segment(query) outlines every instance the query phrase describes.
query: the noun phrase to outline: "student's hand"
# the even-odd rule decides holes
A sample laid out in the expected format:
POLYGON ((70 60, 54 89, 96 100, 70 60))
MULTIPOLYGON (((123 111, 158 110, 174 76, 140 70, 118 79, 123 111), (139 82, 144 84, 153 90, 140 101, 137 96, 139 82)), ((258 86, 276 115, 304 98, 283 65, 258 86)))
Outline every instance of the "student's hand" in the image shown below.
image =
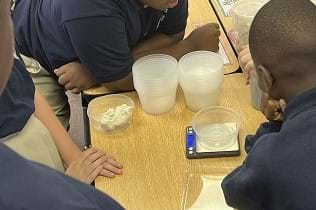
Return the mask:
POLYGON ((232 44, 235 49, 237 48, 237 32, 234 30, 230 30, 227 35, 232 44))
POLYGON ((261 110, 262 112, 269 121, 282 121, 283 119, 283 115, 286 105, 286 103, 284 99, 276 100, 271 98, 268 94, 264 93, 263 92, 261 103, 261 110))
POLYGON ((87 68, 83 65, 79 63, 75 62, 71 62, 59 68, 54 70, 54 72, 58 77, 58 83, 64 86, 66 88, 65 89, 69 90, 73 93, 77 94, 84 90, 88 89, 96 84, 96 83, 89 72, 87 68))
POLYGON ((238 54, 238 58, 240 66, 246 78, 246 84, 249 84, 250 74, 250 72, 255 70, 255 67, 250 53, 249 46, 249 45, 242 46, 238 46, 238 43, 237 34, 235 30, 232 30, 228 32, 228 37, 235 49, 237 50, 238 54))
POLYGON ((65 173, 70 176, 88 184, 92 183, 99 174, 106 177, 114 178, 116 174, 122 174, 122 165, 115 161, 112 157, 105 155, 101 152, 93 148, 83 151, 83 155, 77 160, 72 163, 67 169, 65 173))
POLYGON ((185 39, 189 44, 193 50, 209 50, 214 52, 218 52, 219 48, 219 44, 220 28, 218 24, 216 23, 211 23, 200 27, 196 29, 185 39))
POLYGON ((246 77, 247 82, 246 82, 248 85, 250 77, 250 73, 251 71, 255 71, 255 66, 252 59, 249 48, 249 45, 248 45, 241 47, 241 48, 238 54, 238 58, 240 66, 243 72, 246 77))

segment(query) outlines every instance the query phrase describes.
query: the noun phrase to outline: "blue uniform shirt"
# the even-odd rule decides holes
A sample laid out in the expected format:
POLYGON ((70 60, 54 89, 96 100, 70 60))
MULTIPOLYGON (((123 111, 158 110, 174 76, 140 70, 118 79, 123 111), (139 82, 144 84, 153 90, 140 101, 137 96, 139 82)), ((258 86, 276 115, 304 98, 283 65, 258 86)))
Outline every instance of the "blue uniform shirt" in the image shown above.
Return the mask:
POLYGON ((168 10, 167 14, 150 8, 146 8, 136 0, 17 0, 13 17, 15 28, 15 35, 17 44, 21 53, 34 58, 51 73, 57 68, 72 61, 79 61, 88 67, 97 82, 101 83, 113 81, 123 78, 131 72, 131 68, 133 63, 132 50, 140 41, 157 31, 166 34, 171 35, 181 32, 185 29, 188 12, 188 4, 187 0, 179 0, 179 4, 174 8, 168 10))
POLYGON ((316 210, 316 204, 315 194, 316 184, 316 100, 316 89, 312 89, 298 96, 287 105, 284 115, 284 120, 282 126, 277 123, 265 123, 258 131, 256 135, 247 139, 246 145, 249 152, 244 164, 236 169, 223 180, 222 186, 227 203, 234 208, 241 210, 316 210))
POLYGON ((26 70, 25 66, 20 59, 15 59, 13 68, 9 79, 6 87, 0 97, 0 138, 2 138, 22 130, 30 117, 33 114, 35 105, 34 104, 34 95, 35 89, 31 78, 26 70))
POLYGON ((74 179, 54 170, 40 164, 29 161, 21 157, 4 145, 0 143, 0 163, 1 167, 0 174, 0 184, 1 188, 0 193, 0 209, 3 210, 84 210, 122 210, 123 208, 116 202, 108 196, 88 185, 80 182, 74 179))

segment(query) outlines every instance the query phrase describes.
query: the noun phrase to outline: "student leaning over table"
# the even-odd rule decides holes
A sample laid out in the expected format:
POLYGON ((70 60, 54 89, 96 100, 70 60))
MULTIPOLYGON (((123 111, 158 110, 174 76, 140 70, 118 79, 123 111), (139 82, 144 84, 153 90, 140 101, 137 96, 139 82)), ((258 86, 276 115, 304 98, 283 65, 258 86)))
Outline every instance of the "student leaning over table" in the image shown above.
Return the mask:
POLYGON ((222 186, 227 203, 231 206, 240 210, 316 210, 315 192, 316 184, 316 164, 316 144, 315 140, 316 132, 316 46, 316 7, 310 0, 272 0, 261 9, 255 18, 250 31, 250 49, 259 79, 259 86, 281 107, 283 120, 278 122, 272 121, 263 124, 254 136, 247 136, 246 149, 248 155, 242 166, 237 168, 223 180, 222 186))
POLYGON ((103 84, 111 90, 132 90, 131 66, 135 60, 145 55, 157 53, 168 54, 178 58, 187 53, 196 50, 205 50, 218 51, 218 47, 220 31, 218 24, 208 24, 193 31, 187 38, 183 39, 188 13, 188 0, 66 0, 17 0, 13 14, 17 45, 22 54, 36 59, 47 71, 42 71, 38 74, 32 75, 36 85, 46 98, 65 127, 68 127, 69 115, 69 106, 64 90, 69 90, 75 93, 85 90, 96 84, 103 84))
MULTIPOLYGON (((0 209, 3 210, 57 210, 102 210, 119 210, 123 209, 119 204, 101 192, 98 191, 92 187, 54 170, 40 164, 32 162, 21 157, 1 142, 0 143, 0 184, 1 188, 0 193, 0 209)), ((0 0, 0 95, 2 95, 13 66, 13 35, 9 9, 9 0, 0 0)), ((19 76, 12 72, 11 77, 19 76)), ((33 139, 37 139, 40 136, 33 136, 33 139)), ((20 104, 20 106, 29 106, 26 104, 20 104)), ((1 124, 0 131, 4 129, 1 124)))
POLYGON ((1 1, 2 12, 0 15, 0 48, 1 83, 0 87, 4 89, 0 97, 0 142, 5 144, 21 155, 27 158, 44 164, 61 171, 64 171, 64 165, 68 167, 66 173, 84 182, 91 183, 97 175, 101 175, 111 177, 122 173, 122 166, 110 156, 103 153, 95 149, 91 149, 82 153, 58 120, 45 100, 35 89, 31 79, 18 55, 16 55, 12 66, 13 47, 12 28, 9 12, 8 1, 1 1), (9 76, 7 69, 12 67, 12 71, 9 76))

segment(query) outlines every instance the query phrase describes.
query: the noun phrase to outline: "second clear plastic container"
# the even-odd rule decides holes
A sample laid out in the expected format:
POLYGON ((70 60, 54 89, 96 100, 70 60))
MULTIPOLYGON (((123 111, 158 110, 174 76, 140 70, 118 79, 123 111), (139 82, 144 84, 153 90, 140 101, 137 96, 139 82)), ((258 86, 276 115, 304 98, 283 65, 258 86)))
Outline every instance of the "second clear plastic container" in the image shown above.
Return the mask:
POLYGON ((199 144, 207 149, 224 149, 231 146, 236 142, 236 138, 238 138, 239 128, 240 130, 241 120, 239 114, 233 110, 229 108, 220 106, 215 106, 213 107, 209 107, 202 110, 195 114, 192 121, 192 126, 195 132, 197 137, 197 141, 199 144))

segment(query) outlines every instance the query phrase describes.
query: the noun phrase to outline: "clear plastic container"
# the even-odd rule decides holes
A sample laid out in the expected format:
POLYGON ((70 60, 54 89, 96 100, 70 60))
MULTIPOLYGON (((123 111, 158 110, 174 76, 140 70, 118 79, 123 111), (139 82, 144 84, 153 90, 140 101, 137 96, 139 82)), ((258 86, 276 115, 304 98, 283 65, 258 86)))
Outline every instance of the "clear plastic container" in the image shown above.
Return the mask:
POLYGON ((221 183, 225 176, 231 172, 234 168, 222 168, 200 167, 193 167, 189 169, 185 186, 185 189, 183 194, 182 205, 181 209, 184 210, 233 210, 233 208, 229 207, 226 203, 223 192, 221 187, 221 183))
POLYGON ((221 57, 215 53, 207 51, 197 51, 186 54, 179 61, 179 66, 178 68, 180 85, 184 93, 186 103, 189 109, 196 112, 206 107, 217 105, 221 87, 223 82, 224 74, 224 66, 223 61, 221 57))
POLYGON ((138 94, 143 110, 147 113, 153 115, 158 115, 166 113, 172 110, 175 104, 176 94, 178 84, 177 65, 178 63, 176 59, 168 55, 158 54, 154 54, 141 58, 135 62, 132 69, 133 75, 134 86, 138 94))
POLYGON ((243 46, 248 44, 249 42, 249 33, 250 27, 255 16, 262 6, 266 3, 267 3, 267 0, 239 0, 234 4, 229 12, 231 17, 232 17, 234 30, 237 32, 237 45, 239 46, 243 46))
POLYGON ((176 102, 176 91, 170 91, 169 93, 165 93, 167 94, 161 96, 157 96, 149 94, 145 95, 140 93, 138 94, 143 111, 149 114, 154 115, 162 115, 162 114, 170 112, 173 108, 176 102))
POLYGON ((135 107, 133 100, 127 96, 120 94, 112 94, 110 95, 102 96, 94 99, 89 103, 87 113, 90 121, 90 125, 97 131, 103 133, 111 132, 125 128, 131 123, 133 111, 135 107), (112 118, 114 120, 108 119, 104 120, 104 116, 106 112, 112 109, 122 106, 126 105, 129 107, 126 111, 121 114, 121 117, 117 118, 118 117, 112 118))
POLYGON ((240 129, 241 121, 239 114, 233 110, 229 108, 220 106, 216 106, 212 107, 209 107, 201 110, 193 116, 192 125, 197 137, 197 141, 199 144, 207 149, 213 150, 214 149, 224 149, 229 147, 233 145, 238 137, 239 129, 240 129))

